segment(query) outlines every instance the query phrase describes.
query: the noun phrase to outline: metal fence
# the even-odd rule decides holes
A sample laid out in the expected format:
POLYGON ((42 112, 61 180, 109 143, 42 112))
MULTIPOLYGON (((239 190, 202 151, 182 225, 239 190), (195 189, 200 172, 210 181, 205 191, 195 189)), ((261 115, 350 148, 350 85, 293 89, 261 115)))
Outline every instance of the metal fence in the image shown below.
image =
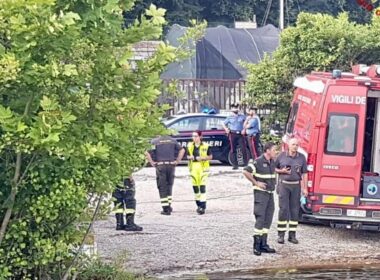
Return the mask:
POLYGON ((229 110, 232 104, 242 102, 245 96, 245 86, 246 82, 243 80, 216 80, 194 79, 183 79, 179 80, 163 80, 164 84, 162 94, 159 99, 159 103, 164 103, 169 104, 172 108, 170 114, 175 114, 179 112, 194 113, 201 112, 203 107, 212 107, 219 110, 229 110), (175 94, 168 92, 168 88, 174 89, 172 88, 175 87, 175 94))
MULTIPOLYGON (((180 79, 178 80, 163 80, 163 86, 162 93, 158 100, 159 104, 168 104, 172 107, 167 113, 167 115, 172 115, 180 113, 194 113, 201 112, 204 107, 214 108, 220 111, 226 110, 230 110, 232 104, 241 103, 241 109, 245 111, 244 100, 247 94, 246 91, 246 80, 221 80, 199 79, 180 79)), ((258 112, 260 116, 265 118, 268 115, 272 114, 276 109, 275 104, 264 108, 259 108, 258 112)))

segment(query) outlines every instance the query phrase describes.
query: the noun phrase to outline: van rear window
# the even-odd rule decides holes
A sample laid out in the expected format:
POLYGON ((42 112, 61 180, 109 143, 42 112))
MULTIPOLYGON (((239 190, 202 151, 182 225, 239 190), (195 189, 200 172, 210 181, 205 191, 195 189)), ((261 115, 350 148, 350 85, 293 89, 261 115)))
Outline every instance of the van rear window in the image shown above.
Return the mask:
POLYGON ((358 117, 357 115, 352 115, 344 114, 346 115, 338 114, 331 114, 329 117, 329 121, 327 129, 327 136, 325 148, 325 154, 336 154, 341 155, 352 156, 356 154, 357 123, 358 117))

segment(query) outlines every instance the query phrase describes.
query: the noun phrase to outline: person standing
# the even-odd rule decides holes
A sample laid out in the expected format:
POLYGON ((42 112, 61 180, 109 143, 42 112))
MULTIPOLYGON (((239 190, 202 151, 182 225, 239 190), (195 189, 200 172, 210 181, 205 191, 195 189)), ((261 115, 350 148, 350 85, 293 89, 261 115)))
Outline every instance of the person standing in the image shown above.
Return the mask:
POLYGON ((176 166, 184 156, 185 150, 175 139, 169 136, 159 136, 151 141, 152 146, 151 150, 145 153, 146 158, 152 166, 156 168, 157 185, 159 192, 161 204, 163 211, 161 211, 161 215, 171 215, 173 209, 171 205, 172 203, 172 190, 174 182, 175 172, 175 168, 176 166))
POLYGON ((278 232, 278 243, 283 244, 286 230, 288 225, 289 231, 288 241, 298 245, 298 241, 296 237, 296 232, 298 224, 300 204, 301 190, 304 196, 308 195, 307 186, 307 164, 305 156, 298 152, 299 142, 296 138, 291 138, 288 143, 288 150, 281 153, 278 157, 275 164, 277 173, 279 174, 279 182, 278 186, 279 200, 278 232))
POLYGON ((244 123, 244 128, 246 132, 247 136, 248 145, 250 150, 252 160, 260 156, 261 154, 261 146, 262 146, 260 141, 261 127, 261 122, 259 117, 257 114, 257 108, 252 106, 249 110, 248 117, 244 123))
POLYGON ((143 228, 135 224, 134 220, 136 208, 135 189, 135 183, 132 177, 124 179, 122 184, 117 185, 112 195, 115 199, 114 203, 115 205, 115 209, 114 211, 116 219, 116 230, 135 231, 142 231, 143 228), (126 223, 124 223, 124 214, 126 214, 126 223))
POLYGON ((236 104, 231 105, 232 111, 232 115, 226 118, 223 124, 223 128, 229 137, 230 147, 230 155, 234 170, 238 169, 237 148, 239 144, 244 151, 245 147, 245 141, 243 135, 244 129, 243 125, 246 119, 245 115, 239 113, 238 105, 236 104))
POLYGON ((275 165, 274 159, 276 155, 276 151, 277 147, 273 143, 269 142, 264 145, 264 154, 249 164, 243 171, 244 176, 254 185, 254 208, 255 222, 253 238, 253 253, 259 257, 262 253, 275 253, 276 251, 268 245, 267 240, 269 230, 272 223, 274 212, 274 194, 276 182, 275 165))
POLYGON ((212 158, 211 152, 207 143, 202 142, 202 135, 201 131, 193 131, 192 136, 193 142, 190 142, 187 147, 187 158, 189 161, 189 167, 190 173, 192 180, 193 189, 195 196, 195 200, 197 207, 197 213, 201 215, 205 213, 206 205, 206 182, 208 177, 209 167, 209 162, 212 158))

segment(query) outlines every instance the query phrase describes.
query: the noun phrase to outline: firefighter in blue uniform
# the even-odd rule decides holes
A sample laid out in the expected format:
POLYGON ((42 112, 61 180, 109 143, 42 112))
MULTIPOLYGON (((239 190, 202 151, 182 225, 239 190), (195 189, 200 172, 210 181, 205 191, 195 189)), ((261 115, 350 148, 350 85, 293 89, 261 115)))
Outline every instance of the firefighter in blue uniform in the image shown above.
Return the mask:
POLYGON ((122 184, 118 185, 113 193, 115 208, 114 213, 115 211, 116 223, 116 230, 135 231, 142 231, 143 228, 135 224, 134 220, 136 208, 135 189, 135 183, 132 177, 124 179, 122 184), (126 216, 126 223, 124 223, 124 213, 126 216))
POLYGON ((146 157, 150 164, 156 168, 157 185, 159 192, 161 204, 163 211, 160 213, 163 215, 171 215, 173 209, 171 205, 172 203, 172 190, 174 182, 175 172, 175 168, 185 154, 185 149, 173 138, 169 136, 159 136, 151 141, 152 147, 150 151, 145 153, 146 157))
POLYGON ((307 162, 305 156, 298 152, 299 142, 296 138, 291 138, 288 143, 288 151, 283 152, 277 157, 275 165, 279 180, 278 188, 279 200, 278 231, 278 243, 284 244, 285 240, 284 240, 287 229, 289 230, 288 241, 294 244, 298 244, 299 241, 296 237, 296 233, 298 224, 300 204, 301 192, 306 198, 308 194, 307 187, 307 162))
POLYGON ((255 223, 253 237, 253 253, 258 256, 262 253, 275 253, 276 251, 268 245, 267 240, 269 230, 272 223, 274 212, 274 194, 276 182, 275 165, 274 159, 276 155, 276 147, 273 143, 269 142, 264 145, 264 154, 255 160, 251 160, 249 165, 244 168, 243 175, 254 185, 254 207, 255 223))
POLYGON ((233 164, 233 168, 234 170, 238 169, 237 148, 239 144, 244 150, 246 146, 245 141, 243 134, 244 132, 244 123, 246 119, 245 115, 239 113, 238 105, 236 104, 231 105, 232 111, 232 115, 226 118, 223 125, 224 128, 229 137, 230 147, 230 152, 231 160, 233 164))

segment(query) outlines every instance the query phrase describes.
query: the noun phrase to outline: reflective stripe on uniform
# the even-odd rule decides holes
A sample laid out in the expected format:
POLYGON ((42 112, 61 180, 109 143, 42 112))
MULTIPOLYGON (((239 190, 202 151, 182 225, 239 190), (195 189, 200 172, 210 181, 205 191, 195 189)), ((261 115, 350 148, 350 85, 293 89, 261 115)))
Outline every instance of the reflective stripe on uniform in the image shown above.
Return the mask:
POLYGON ((206 193, 200 193, 199 196, 199 201, 204 202, 206 201, 206 193))
POLYGON ((207 168, 205 171, 204 167, 201 162, 193 162, 191 166, 190 173, 191 179, 192 177, 192 185, 195 186, 206 185, 207 179, 208 179, 209 171, 207 168))
MULTIPOLYGON (((199 147, 199 156, 202 157, 206 157, 208 156, 207 153, 209 146, 207 143, 202 142, 200 146, 199 147)), ((200 163, 202 166, 204 170, 208 170, 210 165, 210 164, 209 160, 197 162, 197 161, 190 160, 189 162, 189 166, 190 170, 192 169, 192 165, 196 163, 200 163)), ((188 151, 190 156, 193 156, 194 149, 195 145, 194 142, 190 142, 187 147, 188 151)))
POLYGON ((263 230, 261 229, 254 228, 254 234, 252 235, 262 235, 263 234, 263 230))
POLYGON ((199 201, 201 197, 201 195, 198 189, 198 192, 194 194, 195 198, 195 200, 198 200, 199 201))
POLYGON ((169 206, 169 203, 168 198, 161 198, 161 206, 169 206))
POLYGON ((288 222, 286 221, 278 221, 277 224, 277 230, 280 231, 285 231, 287 230, 287 226, 288 222))
POLYGON ((252 162, 248 164, 248 168, 249 166, 252 170, 252 175, 255 175, 256 173, 256 168, 252 162))
POLYGON ((262 230, 263 234, 268 234, 269 230, 270 229, 264 228, 262 230))
POLYGON ((124 209, 122 208, 116 208, 118 209, 114 209, 113 212, 115 214, 123 214, 124 213, 124 209))
POLYGON ((253 175, 255 175, 255 177, 265 179, 275 179, 276 177, 276 175, 274 174, 261 174, 257 173, 253 175))
POLYGON ((269 193, 273 193, 275 191, 271 191, 265 190, 257 186, 254 186, 253 189, 256 190, 265 192, 269 193))
POLYGON ((297 230, 298 222, 299 221, 289 221, 289 231, 295 231, 297 230))
POLYGON ((125 214, 134 214, 135 213, 135 209, 126 209, 125 212, 125 214))
POLYGON ((300 184, 300 181, 292 181, 280 180, 281 183, 289 185, 296 185, 300 184))

